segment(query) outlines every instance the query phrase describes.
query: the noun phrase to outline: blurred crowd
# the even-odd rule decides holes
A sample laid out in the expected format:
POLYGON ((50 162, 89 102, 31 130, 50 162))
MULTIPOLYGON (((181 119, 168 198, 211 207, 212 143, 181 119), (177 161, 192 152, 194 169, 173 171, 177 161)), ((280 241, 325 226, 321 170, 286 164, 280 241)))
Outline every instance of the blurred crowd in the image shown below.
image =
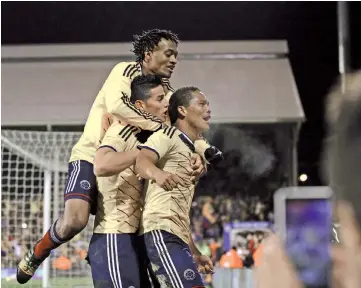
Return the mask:
MULTIPOLYGON (((31 248, 29 243, 34 243, 40 238, 43 233, 42 200, 35 198, 35 201, 22 201, 22 199, 12 199, 5 194, 2 196, 1 223, 1 227, 2 231, 1 236, 1 268, 15 268, 26 252, 31 248)), ((52 268, 61 271, 68 271, 71 269, 75 271, 86 271, 86 265, 85 259, 91 233, 91 228, 78 236, 65 245, 54 251, 52 259, 52 268)))
POLYGON ((206 196, 197 197, 193 202, 191 212, 192 234, 196 244, 202 253, 209 256, 217 266, 228 268, 250 268, 257 264, 259 254, 262 246, 261 245, 265 235, 265 231, 257 230, 249 231, 245 230, 238 232, 231 243, 232 249, 225 252, 223 242, 223 231, 225 223, 230 223, 254 221, 271 221, 273 217, 269 201, 263 200, 258 196, 243 197, 219 195, 213 198, 206 196))
MULTIPOLYGON (((209 256, 212 260, 216 267, 241 269, 244 268, 250 268, 258 266, 260 261, 260 256, 262 253, 262 242, 265 235, 265 231, 256 230, 250 231, 244 230, 237 232, 231 244, 231 248, 227 252, 224 248, 223 237, 223 231, 225 223, 231 223, 249 221, 267 221, 273 218, 269 203, 261 200, 259 196, 247 197, 241 197, 220 195, 213 198, 208 196, 195 198, 192 204, 191 214, 192 236, 200 252, 204 255, 209 256)), ((211 275, 205 275, 203 281, 211 287, 213 279, 211 275)))
POLYGON ((254 221, 273 221, 273 214, 271 208, 271 199, 262 199, 258 196, 236 196, 219 195, 213 198, 208 196, 198 197, 192 202, 191 217, 192 230, 195 240, 211 238, 220 238, 223 234, 223 227, 225 223, 233 222, 254 221))
POLYGON ((25 252, 30 248, 27 244, 37 240, 38 235, 42 232, 43 223, 41 206, 41 201, 38 199, 33 199, 36 201, 25 201, 25 199, 10 198, 7 193, 3 193, 2 197, 1 222, 1 227, 2 231, 1 236, 2 243, 1 248, 2 259, 1 264, 2 268, 14 268, 25 252))

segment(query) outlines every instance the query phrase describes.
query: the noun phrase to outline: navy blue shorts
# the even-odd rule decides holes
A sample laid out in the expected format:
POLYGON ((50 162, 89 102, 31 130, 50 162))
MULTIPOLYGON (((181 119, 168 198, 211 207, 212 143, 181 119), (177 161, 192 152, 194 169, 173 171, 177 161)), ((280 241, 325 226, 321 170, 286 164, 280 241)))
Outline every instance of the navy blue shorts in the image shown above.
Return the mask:
POLYGON ((157 285, 152 285, 149 279, 149 274, 144 259, 140 252, 145 250, 138 247, 141 245, 145 245, 141 238, 134 233, 114 234, 100 234, 94 233, 91 239, 88 252, 89 262, 91 269, 94 287, 99 288, 112 287, 117 288, 126 287, 143 288, 157 287, 157 285))
POLYGON ((178 237, 162 230, 155 230, 144 234, 144 240, 148 258, 151 264, 151 269, 158 281, 161 287, 188 288, 196 288, 205 287, 189 249, 189 246, 178 237))
POLYGON ((98 192, 96 178, 94 174, 93 168, 93 164, 83 160, 79 160, 68 163, 68 177, 64 193, 64 201, 71 199, 81 199, 89 203, 93 206, 96 206, 98 192))

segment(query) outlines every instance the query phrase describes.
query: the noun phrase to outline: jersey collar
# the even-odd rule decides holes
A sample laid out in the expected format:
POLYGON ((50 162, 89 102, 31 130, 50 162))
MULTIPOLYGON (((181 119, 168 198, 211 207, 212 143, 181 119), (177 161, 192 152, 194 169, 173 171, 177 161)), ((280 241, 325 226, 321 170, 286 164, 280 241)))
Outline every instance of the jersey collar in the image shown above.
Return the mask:
POLYGON ((195 151, 195 147, 193 143, 189 137, 184 133, 178 129, 181 133, 180 132, 179 137, 185 145, 187 145, 194 154, 195 151))

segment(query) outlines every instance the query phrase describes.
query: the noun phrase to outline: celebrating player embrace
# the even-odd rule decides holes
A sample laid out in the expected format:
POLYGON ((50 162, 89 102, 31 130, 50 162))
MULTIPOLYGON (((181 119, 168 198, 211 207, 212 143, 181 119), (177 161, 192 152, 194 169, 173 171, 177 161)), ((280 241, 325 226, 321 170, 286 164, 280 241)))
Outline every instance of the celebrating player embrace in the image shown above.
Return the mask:
MULTIPOLYGON (((97 214, 95 220, 94 233, 89 248, 89 262, 91 266, 94 286, 98 288, 105 287, 150 287, 147 270, 148 263, 143 243, 138 235, 140 217, 144 199, 142 183, 139 181, 134 168, 136 157, 139 152, 137 145, 145 142, 151 133, 134 126, 114 122, 107 131, 101 145, 96 153, 94 164, 99 190, 97 214), (109 175, 113 176, 103 177, 109 175)), ((131 96, 130 101, 142 110, 156 116, 164 123, 168 114, 168 102, 160 79, 155 76, 149 75, 145 76, 136 76, 131 85, 131 96)), ((194 171, 190 169, 192 176, 194 171)), ((181 173, 182 177, 187 173, 181 173)))
POLYGON ((116 65, 111 72, 97 96, 90 111, 82 136, 72 150, 69 163, 68 178, 64 193, 65 208, 63 214, 52 225, 46 234, 25 255, 18 265, 17 274, 17 281, 22 284, 30 280, 39 266, 50 254, 52 250, 69 241, 86 227, 90 213, 95 214, 96 209, 97 189, 96 178, 93 171, 93 163, 96 151, 108 126, 102 127, 103 117, 109 113, 120 120, 124 120, 128 123, 144 129, 154 131, 161 128, 162 123, 158 118, 137 108, 129 99, 131 90, 130 86, 133 79, 139 75, 156 75, 164 79, 164 87, 169 94, 172 89, 168 81, 176 64, 178 39, 176 35, 169 31, 155 29, 138 36, 134 36, 134 52, 137 58, 137 62, 123 62, 116 65))
MULTIPOLYGON (((52 250, 69 241, 86 227, 90 213, 96 214, 97 195, 98 191, 93 164, 96 151, 101 144, 106 130, 114 118, 142 130, 156 131, 162 128, 162 121, 157 117, 139 108, 130 101, 131 89, 131 84, 134 78, 140 75, 155 75, 162 78, 162 85, 167 99, 173 92, 169 80, 177 63, 178 49, 178 37, 170 31, 155 29, 134 36, 133 51, 136 57, 136 62, 123 62, 116 65, 111 72, 97 96, 90 111, 83 133, 77 144, 73 147, 69 163, 68 178, 64 193, 65 208, 63 214, 52 225, 47 232, 25 255, 18 265, 17 274, 17 281, 22 284, 30 280, 39 266, 50 254, 52 250), (103 119, 107 115, 112 115, 112 118, 108 118, 109 122, 105 127, 103 119)), ((219 160, 222 156, 218 149, 199 139, 197 152, 208 163, 219 160)))
POLYGON ((212 271, 213 267, 212 263, 208 257, 202 256, 194 244, 191 235, 189 214, 195 188, 195 184, 190 181, 192 173, 190 158, 195 149, 194 143, 198 135, 209 129, 210 110, 208 101, 205 96, 197 87, 186 87, 178 90, 171 96, 168 111, 172 126, 153 133, 148 139, 146 143, 138 146, 141 150, 136 159, 136 169, 141 177, 148 180, 145 185, 145 205, 142 214, 140 228, 144 238, 146 252, 151 264, 152 270, 162 287, 205 287, 198 272, 199 268, 208 273, 212 271))

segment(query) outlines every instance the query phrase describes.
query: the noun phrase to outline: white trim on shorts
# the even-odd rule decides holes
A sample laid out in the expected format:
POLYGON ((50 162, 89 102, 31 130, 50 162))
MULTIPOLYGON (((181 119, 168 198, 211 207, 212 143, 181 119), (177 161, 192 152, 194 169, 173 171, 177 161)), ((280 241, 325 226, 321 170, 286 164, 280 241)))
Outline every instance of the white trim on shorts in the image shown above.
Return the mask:
POLYGON ((69 178, 65 194, 67 194, 73 190, 75 186, 77 180, 80 173, 80 160, 77 160, 70 163, 73 165, 73 169, 69 177, 69 178))
POLYGON ((182 282, 176 269, 169 253, 165 244, 160 230, 155 230, 151 232, 153 239, 153 241, 157 250, 158 254, 172 284, 174 288, 182 288, 184 287, 182 282))
POLYGON ((107 250, 108 266, 108 270, 112 281, 115 288, 122 288, 122 283, 120 275, 119 263, 118 260, 117 243, 116 234, 107 234, 107 250))

